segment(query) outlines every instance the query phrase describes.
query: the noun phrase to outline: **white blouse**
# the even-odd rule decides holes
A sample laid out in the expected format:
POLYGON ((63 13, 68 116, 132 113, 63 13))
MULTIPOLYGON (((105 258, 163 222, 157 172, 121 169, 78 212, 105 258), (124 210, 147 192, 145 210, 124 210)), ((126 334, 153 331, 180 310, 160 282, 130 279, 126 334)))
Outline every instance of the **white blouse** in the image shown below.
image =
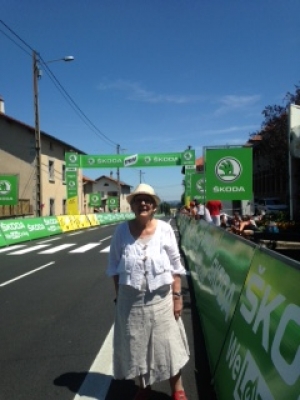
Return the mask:
POLYGON ((106 273, 109 276, 119 275, 119 284, 129 285, 139 290, 141 290, 145 277, 150 291, 152 291, 164 285, 172 284, 174 274, 184 275, 186 271, 182 265, 180 259, 180 255, 176 240, 175 235, 170 225, 164 221, 158 220, 156 228, 154 233, 146 244, 131 235, 128 222, 125 222, 117 226, 111 241, 109 257, 109 262, 106 273))

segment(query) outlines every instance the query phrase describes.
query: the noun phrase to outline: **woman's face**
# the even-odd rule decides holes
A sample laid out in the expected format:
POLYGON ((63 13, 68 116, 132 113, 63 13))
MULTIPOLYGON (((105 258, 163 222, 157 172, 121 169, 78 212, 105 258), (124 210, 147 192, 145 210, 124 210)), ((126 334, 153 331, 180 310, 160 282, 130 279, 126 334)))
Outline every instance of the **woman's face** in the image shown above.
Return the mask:
POLYGON ((139 215, 148 216, 146 215, 152 216, 154 212, 156 209, 156 205, 154 199, 150 196, 145 194, 141 194, 135 196, 132 201, 131 204, 132 211, 138 216, 139 215))

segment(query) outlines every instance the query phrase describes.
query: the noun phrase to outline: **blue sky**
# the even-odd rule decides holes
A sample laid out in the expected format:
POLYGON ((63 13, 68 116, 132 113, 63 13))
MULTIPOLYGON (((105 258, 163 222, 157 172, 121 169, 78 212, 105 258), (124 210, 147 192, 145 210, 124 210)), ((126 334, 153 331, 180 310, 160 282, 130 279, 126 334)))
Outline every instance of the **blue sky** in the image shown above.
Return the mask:
MULTIPOLYGON (((200 0, 104 0, 77 1, 73 0, 0 0, 1 18, 23 41, 18 40, 0 23, 0 94, 5 101, 5 114, 34 126, 32 67, 31 49, 38 51, 44 61, 51 61, 70 54, 76 58, 72 63, 56 62, 47 65, 77 105, 97 128, 96 132, 79 118, 45 72, 39 83, 40 125, 42 130, 90 154, 115 154, 117 143, 124 154, 180 152, 191 146, 196 150, 196 157, 202 156, 203 146, 239 145, 246 142, 250 134, 260 129, 263 119, 262 112, 265 106, 275 104, 284 105, 284 97, 288 91, 293 92, 295 85, 299 84, 300 44, 300 0, 294 0, 200 0), (12 38, 19 46, 12 42, 7 36, 12 38)), ((143 168, 141 181, 152 184, 163 200, 179 200, 183 190, 181 167, 167 168, 143 168)), ((120 179, 133 186, 139 183, 140 169, 120 169, 120 179)), ((87 176, 94 178, 104 174, 109 175, 109 170, 85 170, 87 176)))

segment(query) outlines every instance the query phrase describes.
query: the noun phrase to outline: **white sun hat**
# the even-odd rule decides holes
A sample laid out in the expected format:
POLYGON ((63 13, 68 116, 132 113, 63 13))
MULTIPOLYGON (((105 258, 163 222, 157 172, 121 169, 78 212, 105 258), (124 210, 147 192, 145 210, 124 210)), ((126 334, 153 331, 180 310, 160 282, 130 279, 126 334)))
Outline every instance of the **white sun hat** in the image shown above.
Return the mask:
POLYGON ((126 199, 128 202, 130 204, 135 196, 137 195, 144 194, 149 196, 153 198, 157 206, 158 205, 160 204, 160 198, 156 195, 154 190, 151 186, 147 184, 141 183, 135 188, 133 192, 128 195, 127 195, 126 199))

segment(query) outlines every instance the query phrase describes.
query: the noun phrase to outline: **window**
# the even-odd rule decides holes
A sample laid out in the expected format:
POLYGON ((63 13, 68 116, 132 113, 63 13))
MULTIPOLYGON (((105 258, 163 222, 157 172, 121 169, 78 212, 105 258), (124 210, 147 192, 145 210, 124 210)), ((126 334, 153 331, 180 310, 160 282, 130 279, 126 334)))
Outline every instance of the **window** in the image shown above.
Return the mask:
POLYGON ((66 167, 63 163, 62 168, 62 180, 63 184, 66 184, 66 167))
POLYGON ((66 199, 63 199, 62 202, 62 214, 65 215, 67 214, 66 207, 66 199))
POLYGON ((49 216, 54 216, 55 214, 55 200, 52 198, 50 198, 49 201, 49 216))
POLYGON ((48 167, 49 177, 49 181, 54 181, 55 179, 55 175, 54 162, 53 160, 49 160, 48 167))

